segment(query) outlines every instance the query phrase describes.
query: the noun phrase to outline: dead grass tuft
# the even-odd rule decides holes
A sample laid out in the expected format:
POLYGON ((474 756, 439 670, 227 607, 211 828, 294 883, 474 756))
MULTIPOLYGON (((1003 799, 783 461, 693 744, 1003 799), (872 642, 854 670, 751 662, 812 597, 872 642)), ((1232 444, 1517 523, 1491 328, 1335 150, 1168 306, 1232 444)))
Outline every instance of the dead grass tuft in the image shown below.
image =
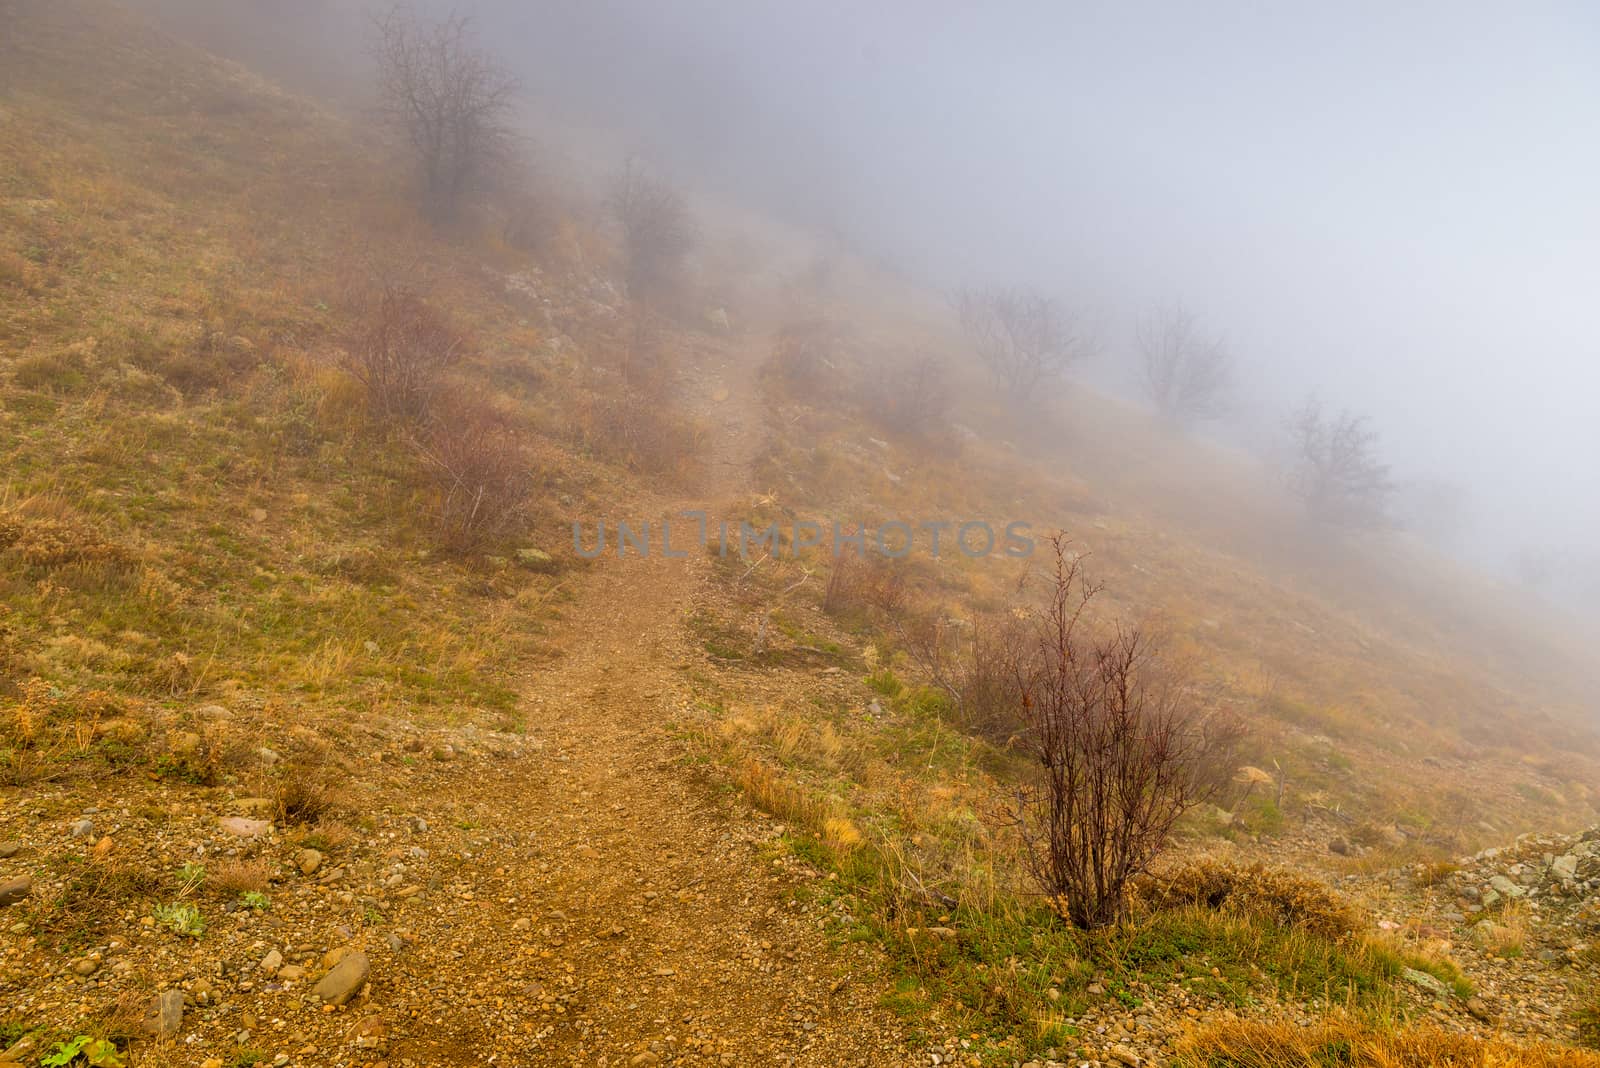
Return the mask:
POLYGON ((272 868, 268 860, 257 858, 251 859, 229 858, 208 866, 205 881, 208 887, 230 898, 245 892, 265 890, 271 880, 272 868))
POLYGON ((1334 940, 1349 936, 1361 927, 1359 916, 1350 905, 1322 883, 1257 864, 1244 868, 1200 860, 1140 880, 1133 889, 1137 901, 1149 909, 1198 907, 1259 917, 1286 927, 1297 927, 1334 940))
POLYGON ((321 765, 288 767, 278 782, 274 794, 277 820, 282 823, 301 826, 317 825, 346 807, 341 778, 332 768, 321 765))

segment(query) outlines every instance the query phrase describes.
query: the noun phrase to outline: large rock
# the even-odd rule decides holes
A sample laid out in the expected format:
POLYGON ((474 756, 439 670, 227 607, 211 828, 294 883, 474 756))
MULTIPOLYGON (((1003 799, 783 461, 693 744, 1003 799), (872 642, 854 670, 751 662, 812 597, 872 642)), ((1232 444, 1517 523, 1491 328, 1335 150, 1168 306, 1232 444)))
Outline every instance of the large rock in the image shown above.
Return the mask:
POLYGON ((226 817, 219 820, 220 828, 230 834, 246 838, 253 838, 266 833, 271 829, 272 823, 268 820, 252 819, 244 817, 226 817))
POLYGON ((1512 898, 1520 898, 1526 895, 1525 889, 1504 875, 1494 875, 1489 881, 1491 888, 1503 897, 1512 898))
POLYGON ((166 990, 158 994, 151 1009, 143 1021, 143 1027, 146 1032, 157 1038, 168 1039, 175 1037, 181 1029, 184 1007, 184 996, 182 990, 166 990))
POLYGON ((324 1002, 335 1005, 343 1005, 353 997, 367 980, 370 964, 365 952, 352 950, 341 957, 333 969, 318 982, 313 993, 324 1002))
POLYGON ((0 883, 0 908, 20 902, 31 894, 32 879, 27 876, 22 876, 0 883))

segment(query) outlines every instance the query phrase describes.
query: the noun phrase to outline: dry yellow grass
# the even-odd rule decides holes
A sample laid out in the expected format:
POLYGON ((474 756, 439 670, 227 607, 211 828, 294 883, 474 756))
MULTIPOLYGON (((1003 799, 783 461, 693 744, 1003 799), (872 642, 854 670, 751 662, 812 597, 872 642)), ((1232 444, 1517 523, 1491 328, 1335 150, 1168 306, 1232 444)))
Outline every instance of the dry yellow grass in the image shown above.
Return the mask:
POLYGON ((1500 1039, 1484 1039, 1423 1027, 1384 1031, 1347 1021, 1306 1028, 1293 1023, 1225 1023, 1202 1028, 1181 1041, 1175 1063, 1183 1068, 1327 1068, 1328 1064, 1349 1068, 1600 1068, 1600 1055, 1542 1043, 1523 1047, 1500 1039))

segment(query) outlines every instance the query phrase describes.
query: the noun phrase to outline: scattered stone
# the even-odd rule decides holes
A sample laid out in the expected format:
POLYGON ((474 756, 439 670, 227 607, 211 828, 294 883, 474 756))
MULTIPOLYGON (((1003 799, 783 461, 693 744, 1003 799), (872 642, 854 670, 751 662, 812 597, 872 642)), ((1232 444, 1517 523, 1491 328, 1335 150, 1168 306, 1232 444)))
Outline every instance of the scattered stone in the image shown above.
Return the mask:
POLYGON ((1515 899, 1525 896, 1527 890, 1504 875, 1494 875, 1489 881, 1490 887, 1501 896, 1515 899))
POLYGON ((1342 838, 1334 838, 1329 842, 1328 847, 1329 851, 1337 855, 1345 856, 1350 854, 1351 848, 1348 842, 1342 838))
POLYGON ((0 859, 9 859, 17 855, 21 850, 22 846, 20 842, 8 842, 0 843, 0 859))
POLYGON ((366 981, 369 973, 369 961, 365 953, 353 950, 344 954, 330 972, 319 981, 314 989, 314 994, 326 1004, 342 1005, 349 1001, 366 981))
POLYGON ((1405 980, 1430 992, 1441 998, 1450 996, 1450 990, 1440 980, 1428 973, 1407 967, 1402 969, 1402 976, 1405 980))
POLYGON ((1130 1068, 1139 1068, 1143 1063, 1142 1058, 1132 1050, 1125 1046, 1119 1045, 1112 1045, 1108 1050, 1108 1056, 1114 1061, 1130 1068))
POLYGON ((257 837, 269 831, 273 825, 267 820, 253 819, 242 817, 226 817, 219 820, 219 824, 225 832, 241 837, 250 838, 257 837))
POLYGON ((316 873, 322 865, 324 858, 323 854, 317 850, 308 848, 300 851, 297 856, 296 861, 297 866, 303 875, 309 876, 316 873))
POLYGON ((258 964, 258 970, 271 975, 276 975, 284 963, 284 958, 278 949, 274 948, 268 952, 258 964))
POLYGON ((0 882, 0 907, 5 907, 21 901, 31 894, 32 880, 27 875, 0 882))
POLYGON ((71 836, 75 838, 82 838, 87 837, 93 833, 93 821, 87 818, 83 818, 74 823, 71 829, 71 836))

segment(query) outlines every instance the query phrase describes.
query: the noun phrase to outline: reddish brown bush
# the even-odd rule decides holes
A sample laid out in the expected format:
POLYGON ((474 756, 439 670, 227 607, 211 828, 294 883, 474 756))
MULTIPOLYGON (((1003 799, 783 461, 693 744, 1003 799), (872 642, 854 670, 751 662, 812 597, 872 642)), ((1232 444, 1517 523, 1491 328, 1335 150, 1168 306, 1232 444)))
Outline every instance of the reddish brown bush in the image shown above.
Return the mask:
POLYGON ((462 335, 416 291, 403 286, 385 285, 371 301, 360 330, 347 341, 344 366, 364 386, 370 415, 381 423, 391 425, 418 425, 427 422, 443 387, 444 372, 464 357, 468 347, 462 335))
POLYGON ((1087 582, 1080 559, 1064 535, 1056 535, 1049 598, 1044 611, 1018 637, 1007 657, 1014 666, 1015 694, 1024 728, 1022 743, 1039 765, 1039 783, 1021 794, 1017 821, 1025 840, 1030 871, 1038 887, 1073 925, 1090 930, 1116 923, 1124 916, 1126 882, 1144 871, 1165 846, 1177 818, 1208 795, 1197 768, 1205 761, 1206 739, 1196 728, 1196 713, 1183 688, 1157 667, 1150 638, 1137 628, 1119 626, 1106 635, 1092 635, 1083 616, 1101 587, 1087 582))
POLYGON ((841 334, 839 326, 826 318, 818 317, 789 323, 779 330, 774 340, 772 352, 762 370, 762 375, 795 397, 817 400, 831 399, 843 392, 843 377, 839 361, 841 334))
POLYGON ((578 414, 576 431, 583 444, 595 454, 645 474, 684 478, 695 469, 703 443, 702 431, 699 425, 675 412, 660 399, 626 388, 611 396, 589 399, 578 414))
POLYGON ((521 518, 533 476, 515 428, 484 406, 455 401, 413 442, 433 485, 432 516, 440 543, 451 552, 467 552, 511 530, 521 518))
POLYGON ((868 416, 896 435, 914 440, 925 441, 940 436, 947 430, 950 395, 944 365, 934 357, 923 356, 884 361, 871 375, 865 394, 868 416))

